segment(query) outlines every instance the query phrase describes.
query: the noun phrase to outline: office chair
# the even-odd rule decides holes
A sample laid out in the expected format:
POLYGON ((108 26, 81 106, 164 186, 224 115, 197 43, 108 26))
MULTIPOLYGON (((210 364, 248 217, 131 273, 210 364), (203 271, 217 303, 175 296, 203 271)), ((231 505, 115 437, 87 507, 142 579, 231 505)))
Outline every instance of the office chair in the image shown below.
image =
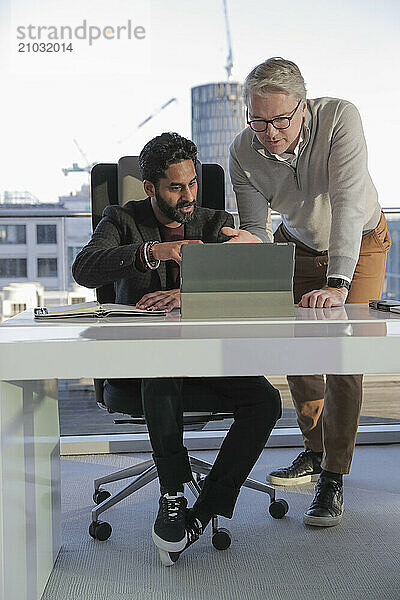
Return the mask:
MULTIPOLYGON (((118 164, 97 164, 91 172, 92 224, 94 229, 100 220, 104 209, 108 204, 118 204, 122 205, 131 200, 140 200, 146 197, 141 181, 137 157, 122 157, 118 164)), ((95 539, 103 541, 110 537, 112 530, 111 524, 98 520, 101 514, 158 477, 154 461, 150 459, 139 464, 113 473, 95 480, 93 499, 96 504, 92 511, 92 522, 89 528, 89 534, 95 539), (112 496, 109 491, 101 488, 106 484, 128 478, 135 478, 112 496)), ((198 203, 203 206, 220 209, 224 209, 224 170, 218 165, 197 163, 196 168, 198 179, 198 203)), ((110 409, 106 405, 104 395, 105 380, 95 379, 94 383, 96 400, 99 406, 111 412, 127 413, 131 418, 115 419, 115 424, 126 423, 146 425, 140 400, 140 393, 129 393, 129 389, 119 380, 121 386, 117 404, 110 409)), ((209 422, 233 418, 233 412, 218 412, 222 407, 207 406, 207 400, 202 398, 201 401, 194 399, 191 406, 185 405, 184 422, 184 428, 193 427, 202 428, 209 422)), ((248 478, 243 486, 269 494, 270 499, 269 512, 273 518, 281 518, 288 512, 288 504, 284 499, 275 499, 275 489, 263 483, 248 478)), ((203 477, 211 471, 212 464, 189 455, 193 478, 187 485, 196 498, 199 494, 203 477)), ((212 516, 212 545, 219 550, 225 550, 231 545, 231 536, 228 529, 218 527, 218 516, 212 516)), ((103 302, 115 302, 114 285, 105 285, 96 290, 98 301, 103 302)), ((171 565, 170 554, 159 549, 161 561, 166 565, 171 565)))

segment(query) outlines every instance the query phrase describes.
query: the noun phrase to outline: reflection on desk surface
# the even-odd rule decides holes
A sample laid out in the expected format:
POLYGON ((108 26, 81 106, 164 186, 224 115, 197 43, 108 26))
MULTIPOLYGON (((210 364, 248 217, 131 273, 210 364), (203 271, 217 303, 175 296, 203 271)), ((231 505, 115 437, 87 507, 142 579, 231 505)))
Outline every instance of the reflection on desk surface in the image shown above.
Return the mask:
MULTIPOLYGON (((273 339, 313 337, 318 338, 359 337, 381 337, 387 335, 387 327, 385 322, 364 324, 338 323, 322 324, 316 323, 311 327, 305 323, 295 324, 276 324, 246 323, 240 324, 231 322, 228 330, 226 325, 211 324, 199 326, 195 324, 183 327, 178 325, 165 328, 155 326, 151 328, 137 327, 116 328, 111 326, 90 327, 80 333, 84 339, 103 340, 153 340, 192 339, 204 340, 209 339, 219 339, 223 340, 236 339, 263 339, 268 338, 273 339)), ((400 322, 398 334, 400 335, 400 322)))
POLYGON ((310 309, 296 308, 295 317, 284 318, 225 320, 181 320, 178 310, 163 317, 143 317, 139 320, 131 318, 69 320, 46 323, 33 321, 32 311, 27 310, 4 322, 0 327, 0 343, 31 341, 61 341, 122 340, 221 339, 225 340, 243 338, 290 338, 313 337, 320 338, 400 336, 400 316, 384 312, 371 310, 366 304, 356 304, 329 309, 310 309))

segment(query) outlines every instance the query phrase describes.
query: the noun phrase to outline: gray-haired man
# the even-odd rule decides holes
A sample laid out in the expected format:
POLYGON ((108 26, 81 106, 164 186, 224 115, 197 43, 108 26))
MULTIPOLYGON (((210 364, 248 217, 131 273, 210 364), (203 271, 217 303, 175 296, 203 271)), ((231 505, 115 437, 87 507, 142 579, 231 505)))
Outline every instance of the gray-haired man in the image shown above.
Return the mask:
MULTIPOLYGON (((328 97, 307 100, 304 81, 297 64, 281 58, 271 58, 255 67, 246 78, 244 89, 248 127, 235 138, 230 149, 230 174, 237 200, 241 230, 223 229, 224 233, 236 236, 237 241, 250 241, 255 236, 263 242, 273 241, 266 224, 270 208, 282 214, 282 223, 274 235, 274 241, 290 241, 296 243, 296 259, 294 279, 294 297, 301 307, 337 307, 347 302, 366 302, 381 295, 390 240, 385 219, 377 199, 377 193, 367 169, 367 152, 360 116, 355 106, 347 101, 328 97)), ((306 524, 327 526, 339 524, 343 511, 342 474, 349 473, 362 401, 362 375, 326 375, 326 385, 322 375, 308 376, 287 376, 306 449, 289 466, 270 473, 268 479, 274 484, 291 485, 318 480, 315 498, 304 518, 306 524)))

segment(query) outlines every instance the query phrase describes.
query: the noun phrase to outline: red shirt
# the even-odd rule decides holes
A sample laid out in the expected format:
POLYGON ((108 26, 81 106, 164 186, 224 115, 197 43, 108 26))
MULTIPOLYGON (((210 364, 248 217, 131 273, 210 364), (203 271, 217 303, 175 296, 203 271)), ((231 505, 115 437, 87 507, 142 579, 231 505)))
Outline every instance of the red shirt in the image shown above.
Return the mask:
MULTIPOLYGON (((166 285, 167 289, 176 289, 180 287, 180 269, 178 264, 173 260, 168 260, 166 263, 166 271, 167 275, 166 280, 166 285)), ((184 224, 182 224, 178 227, 174 228, 168 227, 161 224, 158 225, 162 242, 168 242, 179 241, 184 239, 184 224)))

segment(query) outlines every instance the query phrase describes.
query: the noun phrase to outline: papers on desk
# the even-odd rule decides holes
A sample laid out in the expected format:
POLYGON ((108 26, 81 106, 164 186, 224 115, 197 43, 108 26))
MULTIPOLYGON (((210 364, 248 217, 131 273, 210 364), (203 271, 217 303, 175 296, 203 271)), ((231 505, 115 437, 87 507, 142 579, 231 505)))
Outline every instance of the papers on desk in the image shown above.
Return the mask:
POLYGON ((111 317, 121 317, 154 316, 162 316, 166 314, 164 310, 153 310, 139 309, 134 306, 110 303, 102 304, 96 301, 91 302, 79 303, 70 305, 51 307, 52 308, 40 307, 34 309, 34 316, 35 320, 48 320, 69 318, 92 317, 96 318, 111 317))

